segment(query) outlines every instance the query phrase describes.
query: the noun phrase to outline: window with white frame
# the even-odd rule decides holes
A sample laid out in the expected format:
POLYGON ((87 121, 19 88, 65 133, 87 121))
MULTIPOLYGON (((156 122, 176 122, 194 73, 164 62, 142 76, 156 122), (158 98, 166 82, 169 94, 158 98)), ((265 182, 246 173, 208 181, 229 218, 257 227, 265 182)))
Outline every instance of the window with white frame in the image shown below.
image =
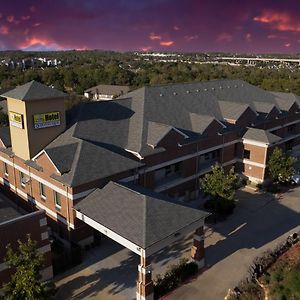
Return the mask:
POLYGON ((58 192, 54 191, 54 197, 55 207, 58 209, 62 208, 61 207, 61 196, 58 192))
POLYGON ((41 183, 39 183, 40 193, 41 198, 44 200, 46 199, 46 192, 45 185, 41 183))
POLYGON ((3 167, 4 175, 7 176, 8 176, 8 167, 7 163, 3 162, 3 167))
POLYGON ((28 181, 28 178, 27 177, 24 173, 20 171, 20 183, 22 187, 26 187, 25 186, 28 181))

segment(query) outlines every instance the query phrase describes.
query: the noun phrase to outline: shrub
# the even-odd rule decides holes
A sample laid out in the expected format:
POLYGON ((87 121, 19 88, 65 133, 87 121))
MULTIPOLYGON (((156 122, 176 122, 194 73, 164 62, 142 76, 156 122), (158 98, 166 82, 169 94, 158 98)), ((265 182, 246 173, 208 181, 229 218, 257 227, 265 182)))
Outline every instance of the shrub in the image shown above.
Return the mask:
POLYGON ((209 210, 213 211, 218 214, 222 216, 226 216, 232 213, 235 207, 235 202, 232 200, 228 200, 220 198, 218 199, 210 199, 205 202, 204 207, 209 210))
POLYGON ((154 295, 155 299, 157 299, 171 291, 176 288, 189 278, 197 274, 198 268, 197 264, 190 262, 186 259, 181 259, 179 263, 170 267, 162 278, 159 274, 156 278, 154 282, 154 295))

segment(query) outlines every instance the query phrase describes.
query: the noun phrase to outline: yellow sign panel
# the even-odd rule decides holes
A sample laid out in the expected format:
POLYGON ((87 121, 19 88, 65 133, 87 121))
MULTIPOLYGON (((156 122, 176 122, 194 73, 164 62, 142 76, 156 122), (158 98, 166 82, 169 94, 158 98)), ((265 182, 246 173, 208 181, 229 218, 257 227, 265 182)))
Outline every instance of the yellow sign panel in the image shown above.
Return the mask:
POLYGON ((9 112, 9 115, 10 125, 23 129, 23 115, 18 113, 13 112, 9 112))
POLYGON ((34 128, 37 129, 43 128, 56 126, 60 125, 60 113, 58 112, 50 112, 48 113, 36 114, 33 116, 34 120, 34 128))

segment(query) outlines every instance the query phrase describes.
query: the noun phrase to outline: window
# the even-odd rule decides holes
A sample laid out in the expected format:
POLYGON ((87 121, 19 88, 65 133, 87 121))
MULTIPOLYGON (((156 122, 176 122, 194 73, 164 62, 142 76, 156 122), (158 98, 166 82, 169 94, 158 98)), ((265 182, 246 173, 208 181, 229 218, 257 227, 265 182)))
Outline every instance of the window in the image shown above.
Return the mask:
POLYGON ((295 131, 296 127, 296 126, 297 125, 293 124, 287 127, 288 134, 289 133, 291 133, 295 131))
POLYGON ((40 195, 43 200, 45 200, 46 199, 45 186, 44 184, 40 183, 39 182, 40 191, 40 195))
POLYGON ((8 176, 8 167, 7 163, 3 162, 3 168, 5 176, 8 176))
POLYGON ((58 192, 54 191, 54 197, 55 207, 58 209, 62 208, 61 207, 61 196, 58 192))
POLYGON ((246 150, 245 148, 244 152, 244 156, 243 154, 244 159, 250 159, 250 150, 246 150))
POLYGON ((25 186, 27 182, 27 179, 24 173, 22 172, 20 172, 20 182, 22 187, 26 187, 25 186))

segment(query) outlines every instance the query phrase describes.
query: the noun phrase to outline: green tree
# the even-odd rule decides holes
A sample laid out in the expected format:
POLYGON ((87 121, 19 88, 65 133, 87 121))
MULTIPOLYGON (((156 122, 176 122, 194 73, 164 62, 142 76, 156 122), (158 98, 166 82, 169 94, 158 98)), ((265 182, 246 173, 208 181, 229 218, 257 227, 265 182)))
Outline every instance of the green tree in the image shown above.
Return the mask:
POLYGON ((205 193, 210 195, 214 200, 224 199, 225 200, 233 200, 235 196, 236 185, 238 180, 237 175, 234 170, 233 166, 227 174, 225 173, 223 168, 218 164, 214 165, 212 168, 212 172, 208 173, 202 178, 200 180, 200 184, 202 189, 205 193))
POLYGON ((273 151, 270 157, 268 164, 268 168, 269 174, 271 178, 274 182, 284 182, 288 181, 291 176, 295 173, 295 170, 293 166, 296 162, 298 160, 294 157, 284 154, 282 150, 280 148, 276 147, 273 151))
POLYGON ((23 300, 49 299, 49 295, 51 292, 48 285, 40 281, 41 277, 39 272, 43 264, 43 255, 37 252, 37 243, 31 239, 30 235, 27 235, 27 239, 24 243, 18 240, 18 246, 16 250, 13 249, 10 244, 7 247, 7 251, 5 261, 8 266, 15 271, 11 278, 10 282, 4 285, 5 299, 12 300, 23 300))

